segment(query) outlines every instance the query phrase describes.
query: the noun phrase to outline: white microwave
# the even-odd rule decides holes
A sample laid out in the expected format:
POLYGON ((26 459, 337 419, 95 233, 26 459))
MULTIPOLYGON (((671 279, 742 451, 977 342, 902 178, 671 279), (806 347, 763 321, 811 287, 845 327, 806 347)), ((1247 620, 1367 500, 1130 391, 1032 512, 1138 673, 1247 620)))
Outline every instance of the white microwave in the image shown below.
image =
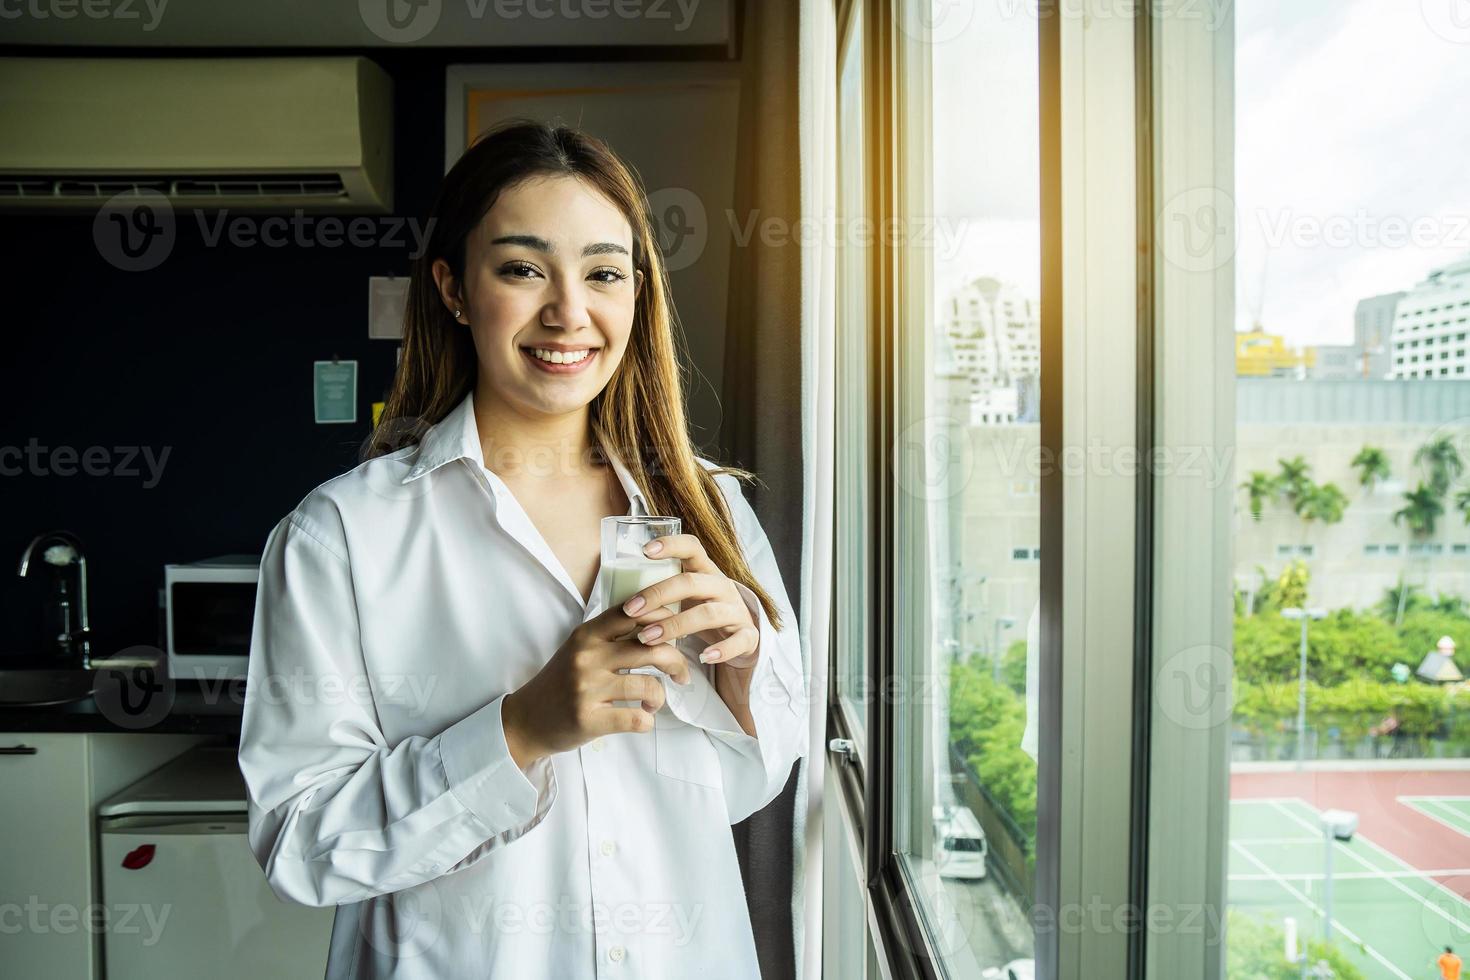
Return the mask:
POLYGON ((166 651, 170 676, 176 679, 218 681, 245 677, 253 623, 259 572, 259 555, 226 555, 190 563, 165 565, 163 605, 166 651))

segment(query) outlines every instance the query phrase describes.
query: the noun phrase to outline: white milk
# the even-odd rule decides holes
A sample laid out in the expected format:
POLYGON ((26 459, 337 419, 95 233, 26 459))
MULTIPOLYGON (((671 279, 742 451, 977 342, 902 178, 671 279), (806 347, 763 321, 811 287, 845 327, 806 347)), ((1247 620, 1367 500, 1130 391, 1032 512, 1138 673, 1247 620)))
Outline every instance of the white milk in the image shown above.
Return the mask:
MULTIPOLYGON (((635 594, 656 583, 682 572, 681 559, 650 559, 634 555, 620 557, 602 565, 604 579, 603 590, 605 600, 604 609, 620 606, 635 594)), ((676 601, 667 606, 675 612, 680 611, 681 603, 676 601)))

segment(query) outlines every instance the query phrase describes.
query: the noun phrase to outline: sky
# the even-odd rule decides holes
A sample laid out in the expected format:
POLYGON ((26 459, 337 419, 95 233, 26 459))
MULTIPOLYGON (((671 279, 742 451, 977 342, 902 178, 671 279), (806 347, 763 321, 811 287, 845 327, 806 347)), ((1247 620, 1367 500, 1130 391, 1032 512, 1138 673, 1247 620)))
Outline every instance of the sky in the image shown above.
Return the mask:
POLYGON ((1237 328, 1247 327, 1255 317, 1294 344, 1343 343, 1351 341, 1353 310, 1362 297, 1411 288, 1431 270, 1470 252, 1470 116, 1465 107, 1470 87, 1470 24, 1458 31, 1446 12, 1457 3, 1470 15, 1462 0, 1237 0, 1236 200, 1239 229, 1237 264, 1237 328))
MULTIPOLYGON (((1432 270, 1470 252, 1470 0, 1234 0, 1236 47, 1237 328, 1246 329, 1256 318, 1294 344, 1350 343, 1354 308, 1361 298, 1410 288, 1432 270)), ((972 0, 957 6, 969 15, 962 33, 934 45, 934 162, 936 290, 942 297, 967 278, 986 274, 1013 281, 1033 297, 1039 294, 1036 24, 1023 0, 972 0)))

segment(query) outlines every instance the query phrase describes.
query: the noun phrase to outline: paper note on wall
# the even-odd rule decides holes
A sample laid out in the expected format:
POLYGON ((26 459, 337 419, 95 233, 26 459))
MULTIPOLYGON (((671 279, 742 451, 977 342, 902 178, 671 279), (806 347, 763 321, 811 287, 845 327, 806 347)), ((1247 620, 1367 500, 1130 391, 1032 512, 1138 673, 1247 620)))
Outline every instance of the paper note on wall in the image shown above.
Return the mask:
POLYGON ((316 423, 352 423, 357 421, 356 404, 357 361, 353 360, 314 361, 314 410, 316 423))
POLYGON ((409 282, 408 277, 387 277, 371 276, 369 280, 369 337, 377 339, 400 339, 403 335, 403 326, 409 282))

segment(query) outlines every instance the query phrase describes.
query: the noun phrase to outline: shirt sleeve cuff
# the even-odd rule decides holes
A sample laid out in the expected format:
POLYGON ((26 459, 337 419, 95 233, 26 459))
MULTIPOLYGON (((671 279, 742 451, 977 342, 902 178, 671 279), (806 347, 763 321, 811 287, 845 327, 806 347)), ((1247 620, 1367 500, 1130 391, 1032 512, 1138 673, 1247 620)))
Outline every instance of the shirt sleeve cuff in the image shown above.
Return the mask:
POLYGON ((555 800, 557 788, 551 757, 543 757, 523 770, 516 765, 505 738, 502 716, 503 694, 445 730, 440 736, 439 749, 441 763, 448 786, 455 797, 486 826, 491 836, 518 829, 517 836, 540 822, 555 800))
MULTIPOLYGON (((750 680, 748 704, 756 730, 755 738, 764 761, 773 768, 787 767, 804 752, 806 737, 806 705, 800 665, 800 651, 795 645, 796 632, 794 628, 777 633, 755 593, 742 583, 735 582, 760 631, 757 662, 750 680)), ((718 732, 714 734, 736 743, 750 736, 733 736, 718 732)))

